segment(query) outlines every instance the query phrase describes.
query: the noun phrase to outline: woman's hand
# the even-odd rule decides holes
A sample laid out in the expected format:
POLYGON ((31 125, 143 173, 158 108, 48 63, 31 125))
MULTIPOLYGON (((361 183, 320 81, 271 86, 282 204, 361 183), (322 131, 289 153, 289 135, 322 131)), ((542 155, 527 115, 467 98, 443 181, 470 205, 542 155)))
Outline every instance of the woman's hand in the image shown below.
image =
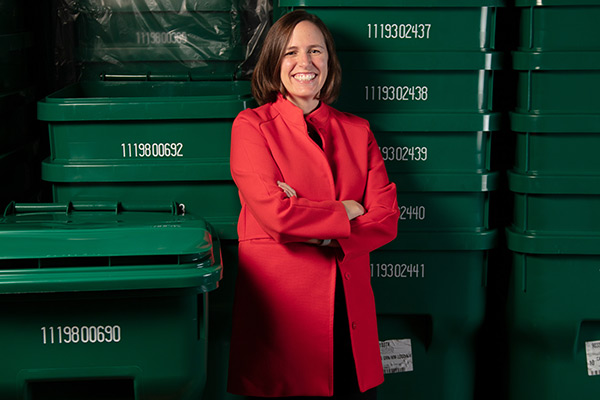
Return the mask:
POLYGON ((291 187, 287 184, 283 182, 279 181, 277 181, 277 184, 279 188, 281 188, 288 197, 297 197, 296 191, 291 187))
POLYGON ((359 203, 353 200, 343 200, 342 202, 346 210, 349 220, 352 220, 359 216, 364 215, 365 211, 364 207, 359 203))

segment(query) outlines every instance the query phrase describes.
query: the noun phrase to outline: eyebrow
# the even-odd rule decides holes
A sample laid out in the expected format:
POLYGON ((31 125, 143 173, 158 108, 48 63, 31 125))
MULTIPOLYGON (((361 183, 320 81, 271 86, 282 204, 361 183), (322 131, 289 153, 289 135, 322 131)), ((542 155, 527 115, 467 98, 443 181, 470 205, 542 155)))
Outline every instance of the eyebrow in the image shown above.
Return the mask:
MULTIPOLYGON (((316 47, 324 49, 326 48, 326 46, 318 44, 313 44, 306 47, 311 48, 312 48, 316 47)), ((298 49, 298 46, 288 46, 284 49, 287 50, 291 50, 298 49)))

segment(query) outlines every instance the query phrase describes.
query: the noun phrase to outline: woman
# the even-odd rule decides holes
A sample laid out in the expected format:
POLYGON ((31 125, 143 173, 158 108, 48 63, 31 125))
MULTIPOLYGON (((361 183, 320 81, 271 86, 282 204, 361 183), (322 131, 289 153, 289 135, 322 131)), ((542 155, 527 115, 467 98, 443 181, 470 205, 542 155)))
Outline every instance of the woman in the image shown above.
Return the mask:
POLYGON ((266 38, 252 78, 253 95, 262 106, 242 111, 235 120, 232 129, 231 172, 239 191, 242 207, 238 224, 239 246, 239 270, 236 287, 229 371, 228 391, 237 394, 260 397, 315 396, 337 396, 344 399, 373 398, 374 388, 384 380, 377 333, 375 307, 370 281, 369 253, 394 239, 397 232, 398 210, 395 185, 389 182, 378 146, 366 120, 340 112, 329 106, 339 91, 341 72, 331 35, 323 23, 315 16, 299 10, 285 15, 273 25, 266 38))

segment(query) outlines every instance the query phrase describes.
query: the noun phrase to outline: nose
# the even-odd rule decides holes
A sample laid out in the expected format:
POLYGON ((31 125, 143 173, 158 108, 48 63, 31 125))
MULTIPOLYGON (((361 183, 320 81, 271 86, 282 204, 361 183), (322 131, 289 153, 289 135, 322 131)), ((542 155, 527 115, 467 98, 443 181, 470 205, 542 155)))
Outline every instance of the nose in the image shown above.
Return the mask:
POLYGON ((312 61, 311 62, 311 57, 309 53, 301 52, 299 56, 298 63, 301 66, 309 65, 312 61))

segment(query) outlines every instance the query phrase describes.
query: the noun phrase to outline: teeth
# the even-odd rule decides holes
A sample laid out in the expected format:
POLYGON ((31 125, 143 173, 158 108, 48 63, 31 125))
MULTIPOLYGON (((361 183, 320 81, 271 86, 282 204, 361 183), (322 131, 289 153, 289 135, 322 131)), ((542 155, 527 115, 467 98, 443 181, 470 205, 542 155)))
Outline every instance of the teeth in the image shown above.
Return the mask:
POLYGON ((316 74, 298 74, 294 75, 294 78, 301 81, 309 81, 315 78, 316 76, 316 74))

